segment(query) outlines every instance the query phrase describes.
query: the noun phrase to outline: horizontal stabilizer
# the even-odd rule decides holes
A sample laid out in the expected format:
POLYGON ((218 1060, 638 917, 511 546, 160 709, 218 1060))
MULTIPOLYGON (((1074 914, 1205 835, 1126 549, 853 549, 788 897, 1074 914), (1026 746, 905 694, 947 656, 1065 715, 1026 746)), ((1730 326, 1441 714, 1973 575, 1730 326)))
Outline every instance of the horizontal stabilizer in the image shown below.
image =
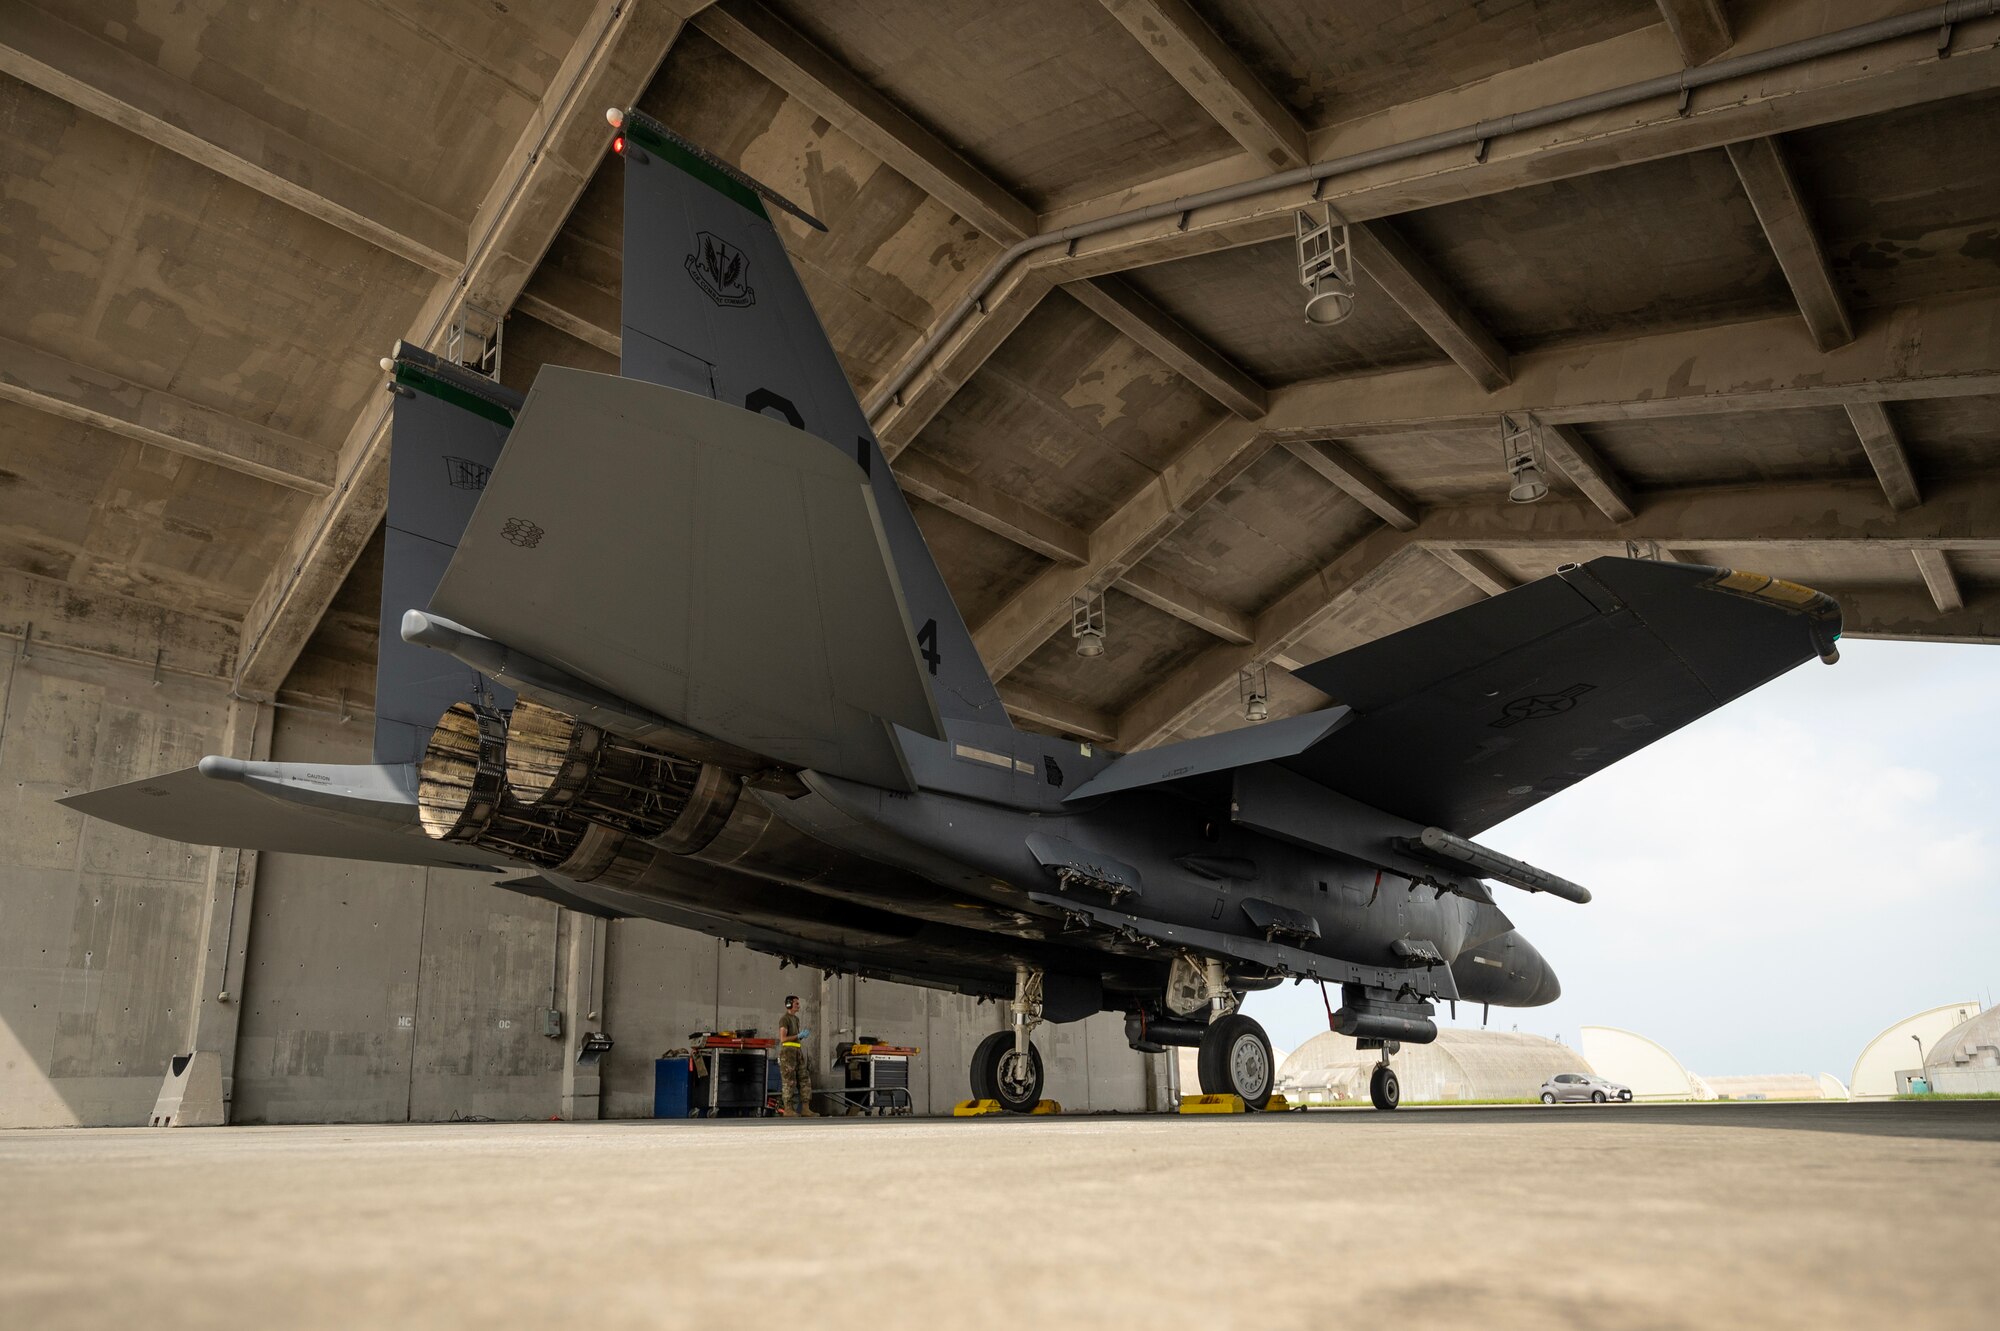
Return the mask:
POLYGON ((539 375, 431 605, 436 612, 699 733, 784 763, 892 788, 911 788, 891 723, 940 739, 942 730, 866 477, 853 456, 774 418, 652 383, 550 366, 539 375))
POLYGON ((1585 563, 1294 672, 1353 712, 1324 742, 1281 764, 1322 785, 1387 812, 1462 836, 1476 834, 1595 773, 1807 660, 1835 658, 1841 616, 1831 597, 1796 584, 1714 567, 1608 557, 1585 563))
POLYGON ((149 835, 188 843, 434 867, 487 868, 492 862, 467 846, 431 840, 419 828, 412 766, 346 766, 242 761, 211 756, 192 768, 62 799, 59 803, 90 816, 149 835))
POLYGON ((1122 756, 1065 798, 1064 803, 1074 803, 1121 791, 1180 782, 1301 754, 1322 741, 1348 718, 1346 709, 1336 708, 1134 752, 1122 756))
POLYGON ((546 901, 572 911, 605 919, 635 918, 633 913, 591 898, 552 878, 532 874, 519 877, 496 880, 494 887, 546 901))

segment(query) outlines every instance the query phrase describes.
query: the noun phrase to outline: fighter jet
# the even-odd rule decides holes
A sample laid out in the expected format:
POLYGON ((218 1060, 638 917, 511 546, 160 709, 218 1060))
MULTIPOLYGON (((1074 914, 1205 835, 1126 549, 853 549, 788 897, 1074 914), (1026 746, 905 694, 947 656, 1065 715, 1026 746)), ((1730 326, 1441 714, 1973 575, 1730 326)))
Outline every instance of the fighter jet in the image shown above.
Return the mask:
POLYGON ((620 374, 543 367, 525 398, 407 344, 385 362, 395 395, 373 765, 204 760, 196 768, 64 800, 87 814, 181 842, 495 871, 500 886, 592 912, 664 920, 811 966, 1005 1000, 1012 1025, 979 1044, 969 1073, 974 1096, 1025 1113, 1041 1099, 1040 1025, 1120 1012, 1135 1050, 1198 1047, 1201 1089, 1265 1107, 1275 1074, 1269 1039, 1240 1008, 1246 993, 1297 980, 1339 986, 1333 1028, 1381 1051, 1370 1091, 1384 1110, 1401 1100, 1390 1056, 1403 1043, 1433 1040, 1438 1002, 1536 1006, 1559 995, 1557 976, 1496 903, 1489 881, 1586 902, 1586 889, 1471 838, 1811 658, 1836 659, 1840 610, 1824 593, 1758 574, 1664 562, 1601 557, 1296 671, 1337 705, 1308 714, 1128 754, 1014 728, 770 219, 774 208, 819 225, 773 192, 634 110, 619 121, 625 209, 620 374))

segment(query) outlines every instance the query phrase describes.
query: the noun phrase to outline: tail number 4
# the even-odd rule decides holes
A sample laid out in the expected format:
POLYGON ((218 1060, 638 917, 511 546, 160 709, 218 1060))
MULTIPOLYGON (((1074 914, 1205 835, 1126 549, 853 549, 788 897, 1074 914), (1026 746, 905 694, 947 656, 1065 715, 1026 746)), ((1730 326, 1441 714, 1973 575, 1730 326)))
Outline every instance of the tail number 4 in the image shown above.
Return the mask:
POLYGON ((915 637, 922 657, 927 663, 930 675, 936 676, 942 659, 937 644, 937 622, 934 618, 926 621, 915 637))

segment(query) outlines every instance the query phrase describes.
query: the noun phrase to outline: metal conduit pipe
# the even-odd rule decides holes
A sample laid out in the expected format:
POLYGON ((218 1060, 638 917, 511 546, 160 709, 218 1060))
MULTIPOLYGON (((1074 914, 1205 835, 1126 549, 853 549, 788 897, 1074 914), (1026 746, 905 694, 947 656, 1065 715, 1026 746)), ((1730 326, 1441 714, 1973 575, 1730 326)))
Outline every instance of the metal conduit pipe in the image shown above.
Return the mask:
POLYGON ((1929 8, 1836 31, 1513 114, 1126 211, 1023 239, 1007 249, 919 346, 913 356, 874 392, 866 409, 871 419, 906 388, 1012 264, 1035 252, 1138 223, 1172 217, 1205 207, 1238 201, 1449 148, 1462 147, 1663 96, 1675 95, 1738 77, 1762 73, 1999 13, 2000 0, 1955 0, 1929 8))

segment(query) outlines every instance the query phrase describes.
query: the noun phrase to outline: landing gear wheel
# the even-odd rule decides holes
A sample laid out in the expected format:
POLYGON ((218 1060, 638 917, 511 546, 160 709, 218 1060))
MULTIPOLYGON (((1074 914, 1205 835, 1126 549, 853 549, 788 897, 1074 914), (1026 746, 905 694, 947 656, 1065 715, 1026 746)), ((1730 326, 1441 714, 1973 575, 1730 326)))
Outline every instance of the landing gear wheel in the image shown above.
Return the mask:
POLYGON ((1607 1102, 1607 1095, 1602 1091, 1594 1091, 1591 1098, 1594 1103, 1602 1104, 1607 1102))
POLYGON ((1556 1098, 1554 1094, 1550 1092, 1543 1092, 1540 1097, 1541 1103, 1545 1105, 1552 1106, 1556 1103, 1556 1098))
POLYGON ((989 1046, 1004 1038, 1011 1044, 1012 1039, 1011 1032, 990 1034, 976 1048, 971 1060, 969 1075, 971 1097, 975 1100, 995 1099, 991 1071, 992 1061, 989 1046))
POLYGON ((1398 1078, 1392 1068, 1385 1064, 1379 1064, 1374 1070, 1370 1082, 1370 1097, 1376 1109, 1384 1111, 1393 1111, 1400 1106, 1400 1086, 1398 1078))
POLYGON ((1203 1094, 1233 1094, 1242 1099, 1247 1109, 1262 1111, 1269 1102, 1274 1087, 1275 1067, 1269 1040, 1257 1021, 1237 1012, 1212 1023, 1204 1031, 1198 1048, 1198 1073, 1203 1094))
POLYGON ((991 1034, 982 1041, 973 1055, 970 1078, 973 1098, 996 1100, 1006 1112, 1023 1114, 1031 1112, 1040 1101, 1044 1078, 1043 1064, 1039 1050, 1031 1046, 1025 1060, 1016 1051, 1014 1032, 1005 1031, 991 1034))

